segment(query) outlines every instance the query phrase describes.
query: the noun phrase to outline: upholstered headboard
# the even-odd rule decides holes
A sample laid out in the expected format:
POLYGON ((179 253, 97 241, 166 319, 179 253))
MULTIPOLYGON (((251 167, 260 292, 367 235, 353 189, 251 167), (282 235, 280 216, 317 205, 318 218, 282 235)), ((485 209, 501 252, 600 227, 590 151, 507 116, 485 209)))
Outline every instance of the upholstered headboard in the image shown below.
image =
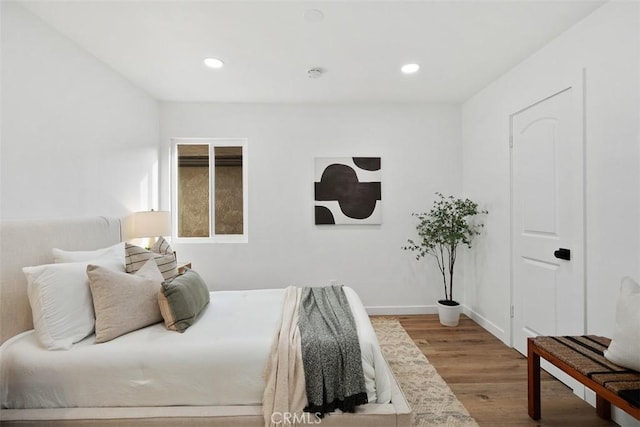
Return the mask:
POLYGON ((28 300, 26 279, 22 271, 22 267, 53 263, 53 258, 51 249, 55 247, 67 250, 91 250, 109 246, 121 241, 121 224, 120 219, 100 217, 81 219, 11 221, 0 223, 0 342, 4 342, 9 338, 23 331, 33 328, 32 315, 28 300))

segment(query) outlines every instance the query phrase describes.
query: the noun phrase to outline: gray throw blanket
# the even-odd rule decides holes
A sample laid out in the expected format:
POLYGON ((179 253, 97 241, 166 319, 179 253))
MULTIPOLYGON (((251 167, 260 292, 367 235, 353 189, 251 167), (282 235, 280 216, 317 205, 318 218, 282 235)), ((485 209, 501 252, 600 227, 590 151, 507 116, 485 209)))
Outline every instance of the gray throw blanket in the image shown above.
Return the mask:
POLYGON ((332 286, 317 288, 307 287, 302 289, 298 325, 301 336, 302 357, 305 376, 308 405, 304 411, 323 414, 339 409, 345 412, 355 412, 355 406, 367 403, 367 396, 362 365, 361 354, 355 321, 346 296, 341 286, 332 286))

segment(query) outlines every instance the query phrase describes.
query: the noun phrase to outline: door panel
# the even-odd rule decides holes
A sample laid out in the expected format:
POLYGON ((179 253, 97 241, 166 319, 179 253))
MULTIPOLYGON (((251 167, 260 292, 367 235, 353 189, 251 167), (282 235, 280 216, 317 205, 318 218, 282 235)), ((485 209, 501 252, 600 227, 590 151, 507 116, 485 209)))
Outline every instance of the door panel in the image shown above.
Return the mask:
POLYGON ((530 336, 545 335, 547 331, 555 331, 556 317, 554 311, 549 311, 547 306, 556 306, 555 293, 557 265, 525 257, 523 257, 522 271, 531 282, 536 284, 536 286, 523 289, 524 299, 528 303, 523 306, 524 311, 523 315, 525 322, 523 326, 526 330, 526 334, 530 336))
POLYGON ((556 119, 543 119, 531 123, 527 128, 520 131, 518 142, 520 144, 518 152, 522 163, 520 164, 521 202, 523 216, 522 223, 522 231, 525 233, 555 236, 557 231, 557 218, 556 189, 557 181, 555 171, 556 145, 555 136, 558 124, 556 119))

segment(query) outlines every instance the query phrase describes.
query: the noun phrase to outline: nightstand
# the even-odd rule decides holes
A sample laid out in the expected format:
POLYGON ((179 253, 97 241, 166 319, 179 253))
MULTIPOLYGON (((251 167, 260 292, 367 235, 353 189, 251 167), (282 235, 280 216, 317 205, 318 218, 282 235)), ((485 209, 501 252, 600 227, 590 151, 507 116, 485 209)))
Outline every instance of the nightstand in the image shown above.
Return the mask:
POLYGON ((182 274, 184 273, 186 269, 192 269, 191 262, 178 262, 177 265, 178 263, 177 269, 178 267, 178 274, 182 274))

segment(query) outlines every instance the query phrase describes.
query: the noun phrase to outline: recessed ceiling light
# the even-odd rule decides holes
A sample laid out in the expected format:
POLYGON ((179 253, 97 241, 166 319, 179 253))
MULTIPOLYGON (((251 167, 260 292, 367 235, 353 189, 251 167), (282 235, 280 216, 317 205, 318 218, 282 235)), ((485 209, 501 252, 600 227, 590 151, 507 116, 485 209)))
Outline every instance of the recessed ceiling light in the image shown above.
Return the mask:
POLYGON ((204 60, 204 64, 208 67, 216 69, 222 68, 224 64, 223 61, 217 58, 207 58, 204 60))
POLYGON ((420 68, 421 67, 417 64, 413 63, 409 64, 406 64, 401 67, 401 69, 402 73, 407 74, 412 74, 417 72, 420 68))

